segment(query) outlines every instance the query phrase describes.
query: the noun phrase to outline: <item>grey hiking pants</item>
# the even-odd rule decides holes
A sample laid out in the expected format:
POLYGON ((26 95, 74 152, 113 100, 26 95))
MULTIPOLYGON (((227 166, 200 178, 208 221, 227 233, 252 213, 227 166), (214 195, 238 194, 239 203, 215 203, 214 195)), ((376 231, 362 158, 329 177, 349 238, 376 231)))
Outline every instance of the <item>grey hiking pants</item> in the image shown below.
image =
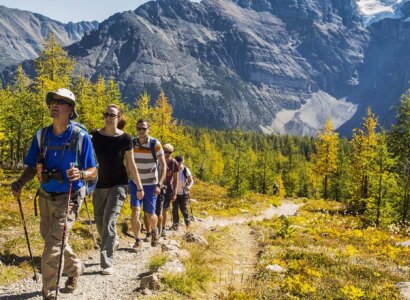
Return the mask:
POLYGON ((117 185, 110 188, 96 188, 93 194, 94 216, 98 232, 101 238, 100 257, 100 264, 103 269, 105 269, 113 266, 113 259, 114 245, 117 238, 116 223, 127 194, 127 185, 117 185))

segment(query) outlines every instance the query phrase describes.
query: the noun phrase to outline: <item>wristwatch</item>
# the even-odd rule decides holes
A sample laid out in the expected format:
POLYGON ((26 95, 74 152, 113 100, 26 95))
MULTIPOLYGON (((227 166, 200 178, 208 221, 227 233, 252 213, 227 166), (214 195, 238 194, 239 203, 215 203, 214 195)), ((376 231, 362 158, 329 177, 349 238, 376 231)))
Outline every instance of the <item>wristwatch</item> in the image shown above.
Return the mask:
POLYGON ((160 188, 163 186, 159 183, 157 183, 156 186, 160 188))

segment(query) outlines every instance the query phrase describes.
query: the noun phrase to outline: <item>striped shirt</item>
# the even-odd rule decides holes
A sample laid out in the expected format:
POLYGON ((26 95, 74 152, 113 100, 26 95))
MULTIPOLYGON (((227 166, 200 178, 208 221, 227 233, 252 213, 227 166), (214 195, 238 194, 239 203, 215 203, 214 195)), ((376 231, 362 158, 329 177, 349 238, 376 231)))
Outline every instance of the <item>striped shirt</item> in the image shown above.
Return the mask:
MULTIPOLYGON (((149 136, 147 142, 144 144, 139 144, 137 137, 136 139, 134 139, 138 142, 134 145, 133 152, 134 158, 140 177, 142 185, 153 185, 158 183, 158 170, 157 163, 154 159, 150 147, 150 142, 152 138, 149 136)), ((161 144, 157 139, 155 146, 155 150, 157 158, 164 155, 163 149, 161 144)))

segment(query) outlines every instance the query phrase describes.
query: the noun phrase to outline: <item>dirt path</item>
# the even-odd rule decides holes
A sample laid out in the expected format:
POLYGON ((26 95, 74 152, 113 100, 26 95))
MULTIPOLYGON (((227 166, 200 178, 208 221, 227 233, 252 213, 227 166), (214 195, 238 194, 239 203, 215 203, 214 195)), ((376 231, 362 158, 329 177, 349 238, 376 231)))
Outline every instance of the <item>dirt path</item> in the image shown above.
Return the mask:
MULTIPOLYGON (((107 276, 100 275, 99 252, 93 252, 91 256, 83 257, 86 268, 85 273, 80 278, 78 289, 72 294, 61 294, 61 299, 132 299, 141 298, 141 295, 137 295, 136 289, 138 288, 141 275, 147 272, 147 263, 151 256, 161 251, 161 246, 154 248, 150 247, 149 243, 144 243, 142 249, 136 253, 131 249, 132 239, 121 240, 119 249, 115 254, 115 275, 107 276)), ((226 255, 230 255, 229 265, 223 267, 215 284, 218 288, 214 290, 214 295, 217 294, 229 285, 239 285, 248 277, 253 274, 257 259, 257 244, 249 226, 244 223, 253 220, 261 220, 265 218, 270 218, 274 215, 295 215, 299 205, 285 201, 279 208, 272 207, 255 217, 239 217, 215 219, 209 217, 195 226, 199 232, 216 228, 222 228, 233 224, 227 229, 228 245, 226 255)), ((41 283, 34 282, 29 277, 23 280, 7 286, 0 286, 0 299, 41 299, 41 283)), ((67 279, 63 277, 62 284, 67 279)))
POLYGON ((272 207, 266 210, 257 216, 249 217, 236 216, 229 218, 207 218, 196 228, 198 233, 202 233, 207 230, 219 231, 223 233, 226 245, 223 249, 223 253, 218 254, 223 256, 225 261, 216 274, 217 280, 213 283, 209 289, 213 295, 202 295, 208 299, 213 298, 217 299, 221 296, 227 296, 227 291, 232 288, 239 289, 245 286, 255 274, 255 268, 257 264, 259 248, 255 235, 251 227, 246 224, 251 221, 257 221, 283 215, 288 216, 295 215, 301 205, 291 202, 282 202, 282 205, 278 207, 272 207))

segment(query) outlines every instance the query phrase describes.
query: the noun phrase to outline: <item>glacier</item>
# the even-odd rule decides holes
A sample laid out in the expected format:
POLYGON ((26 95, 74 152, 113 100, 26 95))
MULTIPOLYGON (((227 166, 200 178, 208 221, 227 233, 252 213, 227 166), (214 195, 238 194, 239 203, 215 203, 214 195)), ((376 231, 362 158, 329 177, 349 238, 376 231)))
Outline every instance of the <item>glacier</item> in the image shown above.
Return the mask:
POLYGON ((369 26, 374 23, 386 18, 391 18, 398 19, 403 17, 403 16, 400 10, 401 5, 406 2, 410 0, 356 0, 357 7, 363 19, 363 23, 365 26, 369 26))

